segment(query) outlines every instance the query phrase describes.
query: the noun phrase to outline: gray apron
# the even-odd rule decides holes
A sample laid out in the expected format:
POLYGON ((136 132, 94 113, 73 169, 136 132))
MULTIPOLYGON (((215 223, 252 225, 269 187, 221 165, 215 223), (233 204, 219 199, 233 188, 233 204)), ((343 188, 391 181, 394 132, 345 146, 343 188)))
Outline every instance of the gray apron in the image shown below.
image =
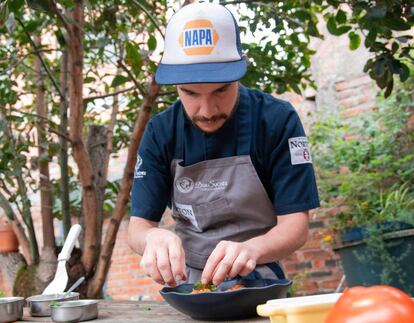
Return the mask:
MULTIPOLYGON (((186 258, 188 282, 198 281, 208 258, 218 243, 222 240, 241 242, 265 233, 277 224, 277 217, 272 203, 256 172, 250 157, 251 134, 248 121, 243 123, 240 113, 236 110, 235 115, 239 133, 237 147, 237 156, 203 161, 189 166, 184 166, 180 164, 184 155, 184 127, 178 130, 177 137, 177 148, 181 158, 172 160, 171 165, 171 172, 173 180, 172 197, 171 201, 174 219, 176 220, 175 232, 181 238, 186 258)), ((285 278, 283 272, 277 263, 259 265, 249 278, 266 278, 281 279, 285 278)), ((178 124, 183 124, 183 113, 180 114, 178 124)))

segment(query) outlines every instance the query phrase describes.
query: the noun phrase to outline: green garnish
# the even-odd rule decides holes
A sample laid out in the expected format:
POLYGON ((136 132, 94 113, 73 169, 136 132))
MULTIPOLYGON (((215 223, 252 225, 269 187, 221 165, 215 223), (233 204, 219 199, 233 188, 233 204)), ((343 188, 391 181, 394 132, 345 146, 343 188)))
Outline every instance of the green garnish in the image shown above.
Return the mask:
POLYGON ((212 292, 217 291, 217 287, 216 285, 212 283, 204 284, 200 281, 198 281, 193 284, 194 285, 194 289, 197 290, 207 289, 212 292))
POLYGON ((50 303, 50 307, 57 308, 61 306, 61 303, 54 301, 50 303))

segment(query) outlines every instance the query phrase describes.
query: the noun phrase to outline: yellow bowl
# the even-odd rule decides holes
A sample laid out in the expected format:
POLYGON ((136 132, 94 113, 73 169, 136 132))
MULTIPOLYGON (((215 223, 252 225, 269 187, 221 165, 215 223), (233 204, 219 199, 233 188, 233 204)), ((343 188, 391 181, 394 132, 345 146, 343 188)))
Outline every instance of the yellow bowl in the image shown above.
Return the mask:
POLYGON ((342 294, 340 293, 336 293, 330 294, 308 296, 279 299, 270 300, 263 304, 257 306, 257 312, 260 316, 269 317, 272 323, 323 323, 327 315, 334 304, 342 294))

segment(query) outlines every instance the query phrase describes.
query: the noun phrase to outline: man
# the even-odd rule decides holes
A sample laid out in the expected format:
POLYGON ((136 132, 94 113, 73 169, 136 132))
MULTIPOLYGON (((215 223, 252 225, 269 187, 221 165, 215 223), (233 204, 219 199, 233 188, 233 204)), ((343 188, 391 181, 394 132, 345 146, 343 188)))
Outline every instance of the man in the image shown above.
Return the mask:
POLYGON ((173 286, 182 281, 193 282, 201 279, 203 283, 212 282, 219 285, 224 279, 239 275, 254 278, 285 278, 278 262, 305 244, 308 228, 308 210, 320 206, 308 144, 298 115, 290 104, 262 92, 245 88, 238 82, 246 72, 246 62, 242 55, 238 28, 233 16, 226 8, 218 4, 196 3, 184 7, 171 18, 166 29, 164 54, 155 76, 159 84, 175 84, 180 100, 150 120, 140 146, 132 193, 132 211, 129 228, 129 244, 142 257, 141 264, 147 275, 159 283, 173 286), (158 224, 167 204, 172 208, 175 225, 175 232, 160 228, 158 224))

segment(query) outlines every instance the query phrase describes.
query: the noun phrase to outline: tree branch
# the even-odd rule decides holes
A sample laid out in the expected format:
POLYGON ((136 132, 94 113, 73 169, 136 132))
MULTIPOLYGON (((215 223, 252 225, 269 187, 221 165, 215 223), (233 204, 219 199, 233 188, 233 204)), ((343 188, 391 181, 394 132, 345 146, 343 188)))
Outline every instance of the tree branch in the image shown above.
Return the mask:
POLYGON ((88 102, 93 101, 98 99, 102 99, 108 97, 114 96, 127 92, 131 91, 136 89, 136 86, 134 86, 121 90, 110 93, 105 94, 101 95, 87 97, 83 99, 86 103, 87 100, 88 102))
POLYGON ((53 85, 55 89, 59 95, 61 99, 64 99, 63 95, 60 90, 60 88, 58 84, 54 78, 47 65, 40 54, 40 52, 36 45, 32 39, 31 36, 26 29, 22 21, 16 16, 15 18, 21 26, 22 27, 24 32, 28 38, 35 51, 36 55, 39 59, 41 63, 53 85))
POLYGON ((160 28, 158 23, 155 19, 149 12, 142 4, 135 0, 132 0, 132 2, 142 9, 151 21, 152 21, 156 28, 163 38, 164 38, 164 34, 160 28))
POLYGON ((118 63, 121 68, 126 72, 133 82, 143 97, 147 96, 146 95, 145 90, 139 83, 129 69, 123 64, 121 60, 118 60, 118 63))

